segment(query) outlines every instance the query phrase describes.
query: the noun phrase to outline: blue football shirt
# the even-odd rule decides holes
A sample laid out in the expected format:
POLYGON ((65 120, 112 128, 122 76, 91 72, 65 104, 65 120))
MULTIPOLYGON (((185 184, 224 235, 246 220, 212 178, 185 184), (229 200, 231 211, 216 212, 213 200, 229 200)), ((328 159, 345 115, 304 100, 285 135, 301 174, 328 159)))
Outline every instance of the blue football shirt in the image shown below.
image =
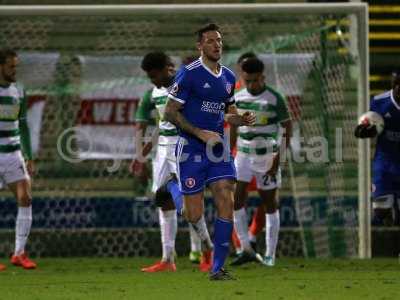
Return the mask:
POLYGON ((376 147, 375 160, 388 160, 400 165, 400 105, 395 100, 393 96, 393 89, 382 94, 373 97, 370 106, 370 110, 379 114, 383 117, 385 125, 382 133, 378 137, 376 147))
MULTIPOLYGON (((224 116, 225 108, 229 105, 234 104, 234 96, 235 76, 233 72, 224 66, 221 66, 219 74, 214 73, 202 62, 201 57, 190 64, 182 67, 176 75, 174 83, 171 87, 169 97, 183 104, 182 114, 193 125, 198 128, 212 131, 219 133, 223 138, 224 126, 224 116)), ((179 135, 187 140, 191 146, 206 146, 203 142, 196 137, 188 133, 178 129, 179 135)))

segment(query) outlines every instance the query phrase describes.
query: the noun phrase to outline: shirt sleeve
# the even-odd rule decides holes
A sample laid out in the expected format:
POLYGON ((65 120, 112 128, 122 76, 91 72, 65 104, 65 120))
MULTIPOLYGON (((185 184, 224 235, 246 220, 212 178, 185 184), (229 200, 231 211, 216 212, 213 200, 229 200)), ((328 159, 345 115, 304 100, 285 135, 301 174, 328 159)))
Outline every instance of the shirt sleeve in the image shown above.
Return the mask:
POLYGON ((234 74, 232 73, 231 72, 231 76, 227 77, 229 78, 229 82, 226 83, 226 89, 229 95, 225 102, 227 106, 234 104, 235 104, 235 97, 234 97, 236 85, 236 78, 234 74))
POLYGON ((189 100, 190 89, 190 85, 189 74, 185 68, 182 68, 178 73, 175 78, 175 79, 174 83, 170 89, 168 97, 179 102, 183 104, 187 101, 189 100))
POLYGON ((234 82, 231 86, 231 90, 228 99, 227 97, 226 105, 230 105, 235 104, 235 99, 234 95, 235 89, 235 84, 234 82))
POLYGON ((32 152, 31 141, 30 132, 27 120, 27 112, 28 108, 27 99, 25 93, 22 99, 21 100, 19 116, 19 126, 21 141, 22 151, 24 155, 25 159, 30 160, 34 159, 33 158, 32 152))
POLYGON ((135 118, 137 122, 149 122, 152 118, 151 112, 155 107, 154 103, 151 101, 152 89, 150 89, 144 94, 142 99, 140 100, 135 116, 135 118))
POLYGON ((285 121, 290 120, 290 117, 288 109, 284 95, 278 94, 277 101, 277 121, 280 123, 285 121))

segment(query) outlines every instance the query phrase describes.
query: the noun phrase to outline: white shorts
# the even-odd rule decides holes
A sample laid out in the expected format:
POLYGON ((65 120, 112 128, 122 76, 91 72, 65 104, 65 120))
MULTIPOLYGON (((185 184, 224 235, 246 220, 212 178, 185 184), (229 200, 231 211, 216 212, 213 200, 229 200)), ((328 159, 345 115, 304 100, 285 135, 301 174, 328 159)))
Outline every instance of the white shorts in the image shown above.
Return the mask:
POLYGON ((270 190, 282 187, 281 186, 281 172, 280 167, 275 177, 270 176, 266 176, 266 172, 271 168, 272 164, 272 155, 266 155, 262 156, 258 155, 251 155, 243 153, 238 151, 235 160, 235 164, 237 175, 237 181, 251 182, 253 175, 256 179, 257 189, 262 190, 270 190))
POLYGON ((171 174, 176 174, 176 163, 175 150, 176 144, 171 144, 169 145, 158 145, 155 157, 152 163, 153 179, 152 192, 155 193, 158 189, 160 187, 164 184, 171 174))
POLYGON ((29 180, 30 178, 26 168, 24 159, 22 155, 21 151, 16 151, 11 153, 0 153, 0 186, 3 184, 8 184, 16 182, 24 179, 29 180))

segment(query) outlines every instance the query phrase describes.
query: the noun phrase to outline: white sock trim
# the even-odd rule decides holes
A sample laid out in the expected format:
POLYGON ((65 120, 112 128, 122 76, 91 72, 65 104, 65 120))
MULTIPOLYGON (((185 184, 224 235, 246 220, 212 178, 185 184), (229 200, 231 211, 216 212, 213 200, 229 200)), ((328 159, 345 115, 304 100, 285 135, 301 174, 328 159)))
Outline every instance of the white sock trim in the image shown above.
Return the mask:
POLYGON ((14 255, 19 255, 25 252, 25 248, 28 237, 30 233, 32 222, 32 206, 28 206, 30 207, 18 207, 18 212, 16 220, 15 235, 15 248, 14 255))
POLYGON ((276 250, 278 242, 279 237, 280 223, 280 218, 279 211, 278 209, 275 213, 271 214, 266 214, 266 251, 265 255, 270 256, 274 258, 276 254, 276 250))
POLYGON ((201 250, 201 240, 199 236, 193 227, 193 226, 190 222, 189 224, 189 230, 191 247, 191 251, 194 252, 200 252, 201 250))
POLYGON ((194 229, 197 233, 200 238, 201 241, 207 249, 213 249, 213 244, 210 237, 205 220, 204 216, 202 216, 197 222, 193 223, 191 223, 194 229))
POLYGON ((161 208, 159 212, 160 226, 161 235, 162 249, 162 261, 166 261, 173 262, 174 260, 175 242, 177 230, 177 214, 176 210, 161 211, 161 208))
POLYGON ((247 213, 244 207, 240 209, 234 211, 234 225, 236 232, 241 244, 242 250, 247 251, 252 251, 252 250, 249 239, 248 232, 248 224, 247 213))

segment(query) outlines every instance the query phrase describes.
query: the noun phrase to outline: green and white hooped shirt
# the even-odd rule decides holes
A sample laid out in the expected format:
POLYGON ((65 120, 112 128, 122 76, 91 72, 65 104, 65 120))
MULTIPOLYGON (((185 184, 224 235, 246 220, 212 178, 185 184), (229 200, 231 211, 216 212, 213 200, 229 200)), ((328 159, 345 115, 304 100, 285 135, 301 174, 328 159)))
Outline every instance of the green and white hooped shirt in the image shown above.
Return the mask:
POLYGON ((235 100, 238 111, 241 114, 247 111, 254 113, 256 117, 256 123, 252 126, 243 126, 239 127, 238 132, 237 148, 239 152, 258 155, 264 155, 279 151, 278 150, 278 136, 280 124, 281 123, 290 119, 288 109, 284 97, 279 93, 270 87, 266 87, 264 91, 260 94, 255 96, 249 93, 246 88, 239 91, 235 94, 235 100))
POLYGON ((159 130, 159 134, 158 145, 168 145, 177 143, 178 136, 176 127, 171 122, 165 121, 164 116, 165 109, 168 98, 168 89, 163 87, 161 88, 154 87, 153 89, 146 92, 144 96, 140 102, 136 114, 136 120, 140 122, 150 122, 153 117, 152 112, 156 107, 157 113, 158 124, 159 130))
POLYGON ((32 159, 31 145, 28 126, 27 123, 27 101, 23 89, 16 84, 14 83, 7 86, 0 86, 0 153, 11 153, 20 150, 22 150, 26 159, 32 159))

